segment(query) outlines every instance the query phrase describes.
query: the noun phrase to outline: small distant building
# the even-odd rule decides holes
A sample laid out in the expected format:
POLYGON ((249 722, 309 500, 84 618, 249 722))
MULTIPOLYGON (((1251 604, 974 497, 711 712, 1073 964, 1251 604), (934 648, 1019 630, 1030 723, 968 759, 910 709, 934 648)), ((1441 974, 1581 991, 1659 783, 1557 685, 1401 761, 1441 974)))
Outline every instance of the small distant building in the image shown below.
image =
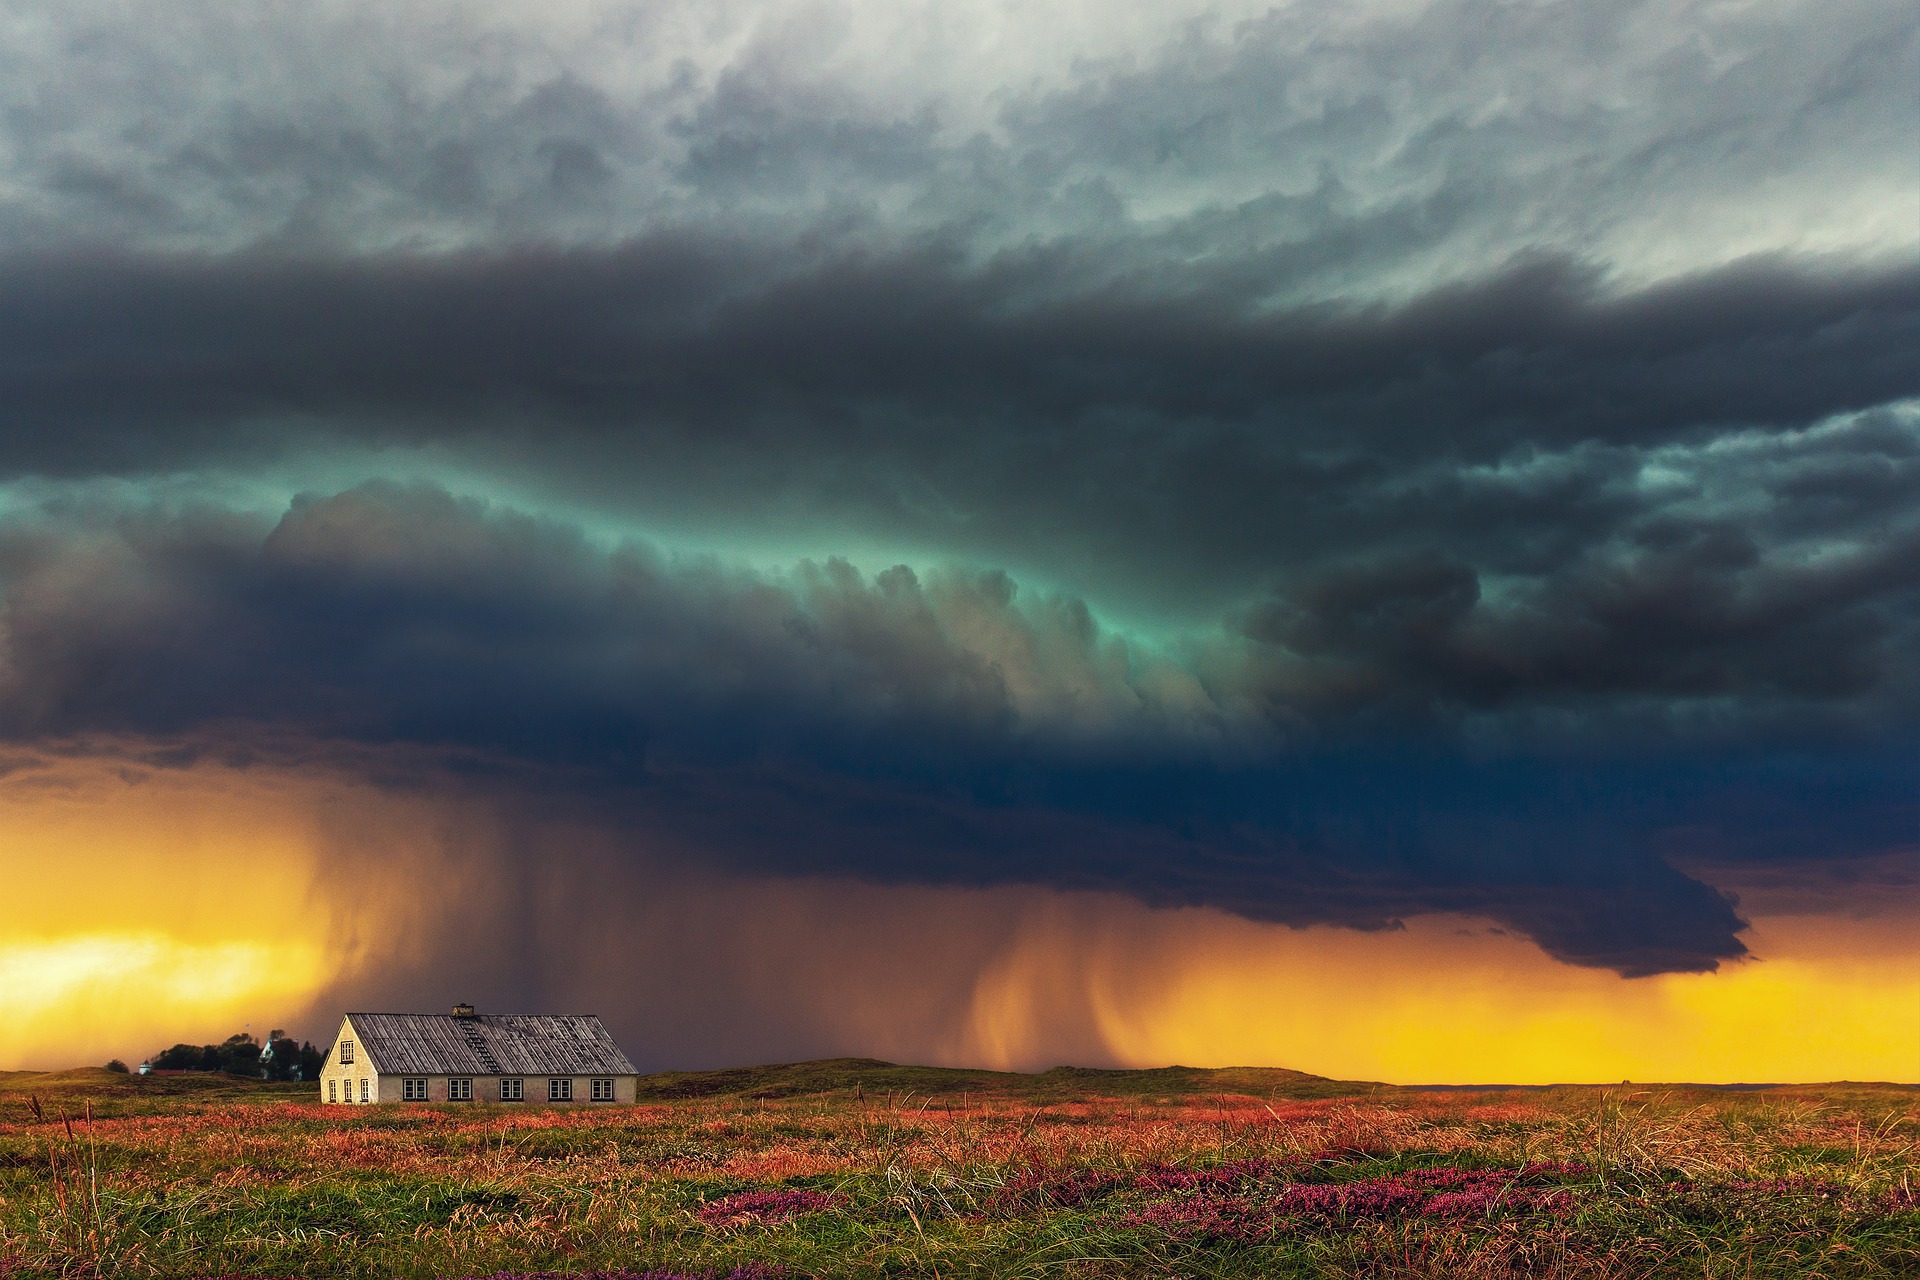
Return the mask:
POLYGON ((320 1099, 328 1103, 425 1102, 476 1102, 557 1104, 634 1103, 639 1073, 595 1015, 482 1015, 463 1003, 446 1014, 346 1013, 319 1075, 320 1099))

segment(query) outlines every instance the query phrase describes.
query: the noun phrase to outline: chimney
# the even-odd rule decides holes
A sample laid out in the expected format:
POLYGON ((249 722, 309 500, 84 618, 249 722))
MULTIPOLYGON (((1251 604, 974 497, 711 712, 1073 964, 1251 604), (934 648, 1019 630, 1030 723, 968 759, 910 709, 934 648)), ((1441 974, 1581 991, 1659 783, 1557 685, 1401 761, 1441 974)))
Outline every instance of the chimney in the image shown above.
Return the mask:
POLYGON ((452 1014, 456 1017, 469 1018, 475 1016, 475 1009, 473 1005, 468 1003, 457 1003, 452 1008, 452 1014))

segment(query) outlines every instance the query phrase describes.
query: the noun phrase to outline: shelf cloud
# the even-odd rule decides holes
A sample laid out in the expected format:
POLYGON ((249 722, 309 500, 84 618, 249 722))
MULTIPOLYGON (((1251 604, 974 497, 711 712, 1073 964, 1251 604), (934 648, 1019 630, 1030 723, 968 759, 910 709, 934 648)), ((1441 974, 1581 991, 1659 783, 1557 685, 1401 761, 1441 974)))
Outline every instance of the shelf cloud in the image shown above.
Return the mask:
POLYGON ((1895 687, 1861 655, 1851 669, 1799 669, 1844 637, 1900 666, 1908 636, 1871 621, 1911 587, 1911 570, 1844 564, 1798 592, 1858 610, 1863 622, 1829 632, 1783 586, 1710 593, 1683 580, 1729 558, 1684 547, 1637 585, 1628 570, 1555 588, 1590 605, 1481 610, 1469 568, 1427 560, 1331 571, 1184 645, 1159 648, 1101 626, 1077 598, 1023 595, 1005 573, 896 567, 869 579, 844 562, 804 563, 778 575, 667 557, 638 542, 600 550, 573 528, 424 488, 376 484, 298 501, 271 527, 227 513, 134 511, 14 524, 0 544, 8 649, 0 725, 16 742, 141 742, 224 758, 339 763, 378 747, 412 762, 383 767, 450 787, 473 775, 619 828, 641 830, 742 870, 965 885, 1020 883, 1117 890, 1160 905, 1208 905, 1257 919, 1381 928, 1417 912, 1479 912, 1512 924, 1564 959, 1632 972, 1706 968, 1743 951, 1731 902, 1662 859, 1661 842, 1677 830, 1777 860, 1878 852, 1902 839, 1913 810, 1893 747, 1905 725, 1869 708, 1895 687), (1790 736, 1798 722, 1828 735, 1851 720, 1882 776, 1754 752, 1747 736, 1790 736), (1488 755, 1470 745, 1504 717, 1516 745, 1488 755), (1740 734, 1728 693, 1752 689, 1752 724, 1740 734), (1736 616, 1744 610, 1780 615, 1772 633, 1736 616))

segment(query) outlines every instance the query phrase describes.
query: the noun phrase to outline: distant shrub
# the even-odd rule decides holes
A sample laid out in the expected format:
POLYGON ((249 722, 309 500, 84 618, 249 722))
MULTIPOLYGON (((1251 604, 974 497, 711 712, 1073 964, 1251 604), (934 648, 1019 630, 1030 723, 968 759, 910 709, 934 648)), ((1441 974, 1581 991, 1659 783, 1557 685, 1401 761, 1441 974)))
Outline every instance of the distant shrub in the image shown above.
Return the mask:
POLYGON ((129 1067, 121 1060, 116 1058, 108 1061, 105 1065, 105 1070, 113 1073, 124 1074, 129 1074, 129 1067))

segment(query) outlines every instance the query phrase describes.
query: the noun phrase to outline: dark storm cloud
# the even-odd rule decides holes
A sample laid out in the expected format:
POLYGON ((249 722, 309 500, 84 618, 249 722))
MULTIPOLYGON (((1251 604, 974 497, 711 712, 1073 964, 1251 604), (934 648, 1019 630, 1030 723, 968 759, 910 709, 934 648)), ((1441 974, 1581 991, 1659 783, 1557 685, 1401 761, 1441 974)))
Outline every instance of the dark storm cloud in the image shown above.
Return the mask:
MULTIPOLYGON (((888 414, 913 413, 917 448, 937 453, 942 437, 994 421, 1016 429, 1129 413, 1201 431, 1226 421, 1269 429, 1294 453, 1335 446, 1358 429, 1411 464, 1432 456, 1492 461, 1522 442, 1545 449, 1590 440, 1639 445, 1728 426, 1794 424, 1920 391, 1920 268, 1836 271, 1785 260, 1753 262, 1617 297, 1568 260, 1525 261, 1481 283, 1444 288, 1397 307, 1271 309, 1255 263, 1202 274, 1177 293, 1094 278, 1091 264, 1067 249, 1010 254, 973 268, 956 248, 827 254, 677 232, 611 249, 314 260, 273 256, 134 258, 98 252, 0 263, 0 334, 5 336, 6 464, 15 469, 103 466, 156 425, 290 413, 376 415, 369 433, 403 433, 423 413, 440 436, 476 410, 546 412, 567 420, 657 429, 770 422, 791 450, 857 441, 860 421, 879 417, 874 434, 900 434, 888 414)), ((194 463, 193 442, 154 441, 161 463, 194 463)))
POLYGON ((1001 14, 694 5, 191 7, 151 24, 81 0, 1 39, 0 276, 0 732, 15 743, 348 760, 398 785, 452 776, 747 867, 892 881, 1102 888, 1277 921, 1383 927, 1418 911, 1481 911, 1524 930, 1561 958, 1631 973, 1705 968, 1742 952, 1734 906, 1674 866, 1687 858, 1811 865, 1913 845, 1920 593, 1920 275, 1908 226, 1916 13, 1892 1, 1740 10, 1704 3, 1331 5, 1136 26, 1059 5, 1001 14), (666 546, 795 547, 948 567, 862 576, 835 560, 768 574, 597 539, 582 529, 652 529, 666 546), (580 514, 579 527, 363 477, 408 474, 580 514), (329 491, 261 515, 259 492, 329 491))
POLYGON ((1320 570, 1254 612, 1246 633, 1317 667, 1314 680, 1358 704, 1496 706, 1516 700, 1624 696, 1666 700, 1731 699, 1753 705, 1770 701, 1843 702, 1869 695, 1911 697, 1916 615, 1920 615, 1920 533, 1891 534, 1858 553, 1812 565, 1767 564, 1747 531, 1724 525, 1667 527, 1656 522, 1637 530, 1627 552, 1578 560, 1509 601, 1488 603, 1472 566, 1442 555, 1427 554, 1320 570))
POLYGON ((1664 860, 1671 852, 1809 862, 1895 848, 1915 837, 1911 771, 1884 762, 1914 727, 1920 601, 1920 424, 1898 400, 1920 391, 1920 275, 1759 264, 1615 297, 1565 263, 1540 262, 1390 309, 1263 311, 1256 281, 1174 297, 1102 284, 1058 252, 968 268, 955 253, 778 261, 751 245, 682 235, 601 251, 358 260, 100 258, 17 264, 0 289, 13 472, 138 473, 257 460, 299 438, 503 449, 531 424, 549 473, 569 453, 646 503, 735 512, 760 504, 817 523, 923 537, 976 564, 1031 545, 1216 605, 1164 652, 1103 631, 1075 600, 1020 601, 1004 575, 809 568, 784 581, 594 547, 566 525, 488 513, 429 490, 370 489, 300 504, 271 530, 218 512, 164 516, 70 504, 14 526, 5 583, 10 735, 21 741, 98 736, 300 756, 356 745, 429 752, 443 767, 509 781, 512 793, 755 870, 976 885, 1016 882, 1118 890, 1159 905, 1212 905, 1264 920, 1380 927, 1419 911, 1478 911, 1526 932, 1559 958, 1634 973, 1706 967, 1743 951, 1732 905, 1664 860), (1851 771, 1792 764, 1792 751, 1820 742, 1851 771))
POLYGON ((375 487, 299 503, 274 527, 212 514, 12 525, 0 550, 7 665, 0 723, 15 741, 173 742, 239 759, 386 748, 550 807, 758 871, 849 874, 885 882, 1030 883, 1124 891, 1154 904, 1210 905, 1262 920, 1382 927, 1409 913, 1480 911, 1526 931, 1559 957, 1630 973, 1701 968, 1743 952, 1731 904, 1662 860, 1658 843, 1715 855, 1757 833, 1742 793, 1793 788, 1798 828, 1766 834, 1775 856, 1802 860, 1881 849, 1912 834, 1911 769, 1831 774, 1737 751, 1664 751, 1655 758, 1467 758, 1445 744, 1382 736, 1360 745, 1288 750, 1258 690, 1199 681, 1100 631, 1074 601, 1020 601, 1004 576, 952 573, 923 582, 902 568, 866 581, 842 565, 806 567, 778 580, 662 560, 642 547, 597 552, 566 526, 487 510, 436 491, 375 487))
POLYGON ((213 4, 150 26, 83 2, 48 15, 39 41, 1 49, 18 90, 0 297, 0 474, 298 468, 333 442, 420 446, 465 468, 537 476, 549 494, 648 514, 711 543, 896 546, 1061 581, 1116 612, 1205 620, 1323 567, 1441 554, 1532 595, 1568 567, 1609 571, 1649 537, 1750 539, 1763 565, 1911 523, 1910 431, 1801 437, 1821 420, 1914 396, 1920 380, 1920 280, 1900 221, 1920 27, 1910 6, 1876 1, 1744 12, 1680 0, 1587 7, 1442 0, 1414 6, 1306 6, 1187 23, 1174 6, 1138 28, 1067 8, 987 19, 955 2, 931 15, 743 7, 718 16, 665 4, 540 9, 313 4, 296 18, 213 4), (1771 471, 1745 431, 1774 436, 1771 471))
POLYGON ((1212 611, 1289 563, 1440 546, 1487 572, 1546 574, 1606 543, 1847 534, 1912 517, 1913 437, 1898 424, 1806 436, 1818 420, 1920 393, 1920 270, 1832 272, 1783 262, 1753 264, 1616 297, 1564 262, 1527 263, 1485 283, 1442 290, 1397 308, 1266 310, 1257 276, 1174 297, 1085 280, 1089 269, 1064 252, 1036 252, 969 269, 952 253, 781 255, 762 245, 681 234, 602 251, 337 260, 60 258, 0 268, 0 466, 15 474, 167 471, 337 442, 461 444, 495 459, 529 429, 540 444, 534 466, 586 491, 637 493, 653 511, 751 523, 766 512, 1031 568, 1036 544, 1074 581, 1157 598, 1192 592, 1212 611), (1637 479, 1663 449, 1691 449, 1688 512, 1637 479), (1767 510, 1711 510, 1724 475, 1746 487, 1730 503, 1765 496, 1767 510))
POLYGON ((14 741, 172 742, 238 759, 399 748, 578 819, 583 813, 746 869, 969 885, 1015 882, 1124 891, 1156 905, 1211 905, 1262 920, 1382 927, 1411 912, 1480 911, 1524 929, 1563 959, 1633 972, 1701 968, 1742 952, 1730 904, 1654 855, 1653 834, 1684 819, 1712 821, 1712 789, 1669 780, 1661 797, 1540 764, 1475 767, 1450 754, 1384 748, 1283 756, 1262 724, 1234 724, 1234 689, 1203 691, 1101 633, 1071 600, 1020 604, 998 575, 950 575, 925 582, 900 569, 867 581, 832 563, 776 581, 662 561, 641 547, 599 553, 562 525, 488 512, 435 491, 377 487, 298 504, 271 530, 226 516, 128 517, 81 531, 14 525, 0 548, 7 666, 0 722, 14 741))

